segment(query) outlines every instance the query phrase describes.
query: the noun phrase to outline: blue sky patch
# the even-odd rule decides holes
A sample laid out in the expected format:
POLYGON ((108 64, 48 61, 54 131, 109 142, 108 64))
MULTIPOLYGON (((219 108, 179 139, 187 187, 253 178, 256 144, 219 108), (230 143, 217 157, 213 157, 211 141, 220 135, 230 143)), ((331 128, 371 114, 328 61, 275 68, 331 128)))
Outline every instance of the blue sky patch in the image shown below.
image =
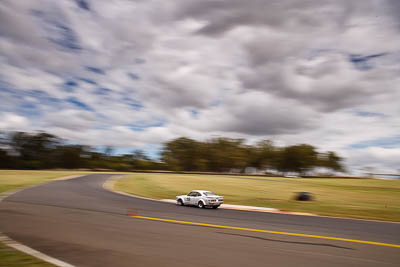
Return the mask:
POLYGON ((365 117, 385 117, 385 114, 376 112, 370 112, 362 111, 358 111, 354 113, 358 116, 365 117))
POLYGON ((135 131, 143 131, 148 128, 157 127, 161 127, 165 125, 165 123, 161 121, 152 123, 142 122, 143 121, 140 121, 133 123, 129 125, 130 129, 134 130, 135 131))
POLYGON ((350 54, 349 57, 349 61, 352 62, 356 69, 364 71, 369 70, 373 68, 370 61, 372 59, 378 58, 386 55, 388 53, 380 53, 378 54, 374 54, 366 56, 365 56, 358 54, 350 54))
POLYGON ((348 149, 363 149, 369 147, 380 147, 389 148, 400 147, 400 136, 396 136, 394 137, 393 137, 378 139, 360 142, 349 146, 348 145, 348 149))
MULTIPOLYGON (((116 147, 113 152, 115 155, 134 154, 132 153, 136 150, 140 150, 144 152, 146 156, 150 158, 151 159, 156 160, 160 159, 161 156, 160 153, 162 146, 163 145, 158 145, 150 144, 152 145, 141 146, 143 147, 129 148, 122 148, 116 147)), ((103 150, 98 150, 100 151, 104 151, 104 147, 103 150)))
POLYGON ((139 80, 141 78, 136 74, 132 73, 128 73, 128 75, 131 79, 135 80, 139 80))
POLYGON ((78 86, 78 83, 74 81, 68 81, 64 83, 66 84, 65 85, 73 87, 78 86))
POLYGON ((100 74, 105 75, 105 71, 103 69, 95 67, 89 66, 87 66, 86 69, 91 72, 98 74, 100 74))
POLYGON ((121 100, 125 103, 131 107, 135 110, 139 110, 143 108, 143 104, 140 102, 134 99, 126 97, 125 97, 121 100))
POLYGON ((78 83, 74 81, 66 81, 62 87, 63 90, 70 93, 70 92, 74 92, 75 87, 79 86, 78 85, 78 83))
POLYGON ((67 24, 62 23, 62 18, 54 19, 44 12, 39 10, 32 10, 31 13, 34 16, 40 19, 41 25, 45 33, 45 38, 61 47, 61 48, 74 51, 74 52, 78 52, 82 49, 79 43, 78 38, 74 31, 66 25, 67 24))
POLYGON ((96 88, 95 94, 97 95, 101 95, 105 96, 110 94, 112 91, 111 89, 105 88, 98 88, 97 90, 96 88))
POLYGON ((80 8, 85 10, 90 11, 90 8, 88 2, 84 0, 75 0, 75 1, 80 8))
POLYGON ((93 109, 91 107, 84 103, 78 100, 74 97, 70 97, 66 99, 66 101, 74 105, 79 108, 91 111, 93 111, 93 109))
POLYGON ((27 102, 23 102, 18 108, 18 113, 22 115, 27 117, 40 116, 41 114, 39 109, 35 104, 27 102))
POLYGON ((91 79, 87 78, 79 78, 80 80, 89 84, 96 85, 97 85, 97 82, 91 79))
POLYGON ((0 81, 0 91, 2 92, 11 93, 9 94, 13 94, 16 93, 5 84, 3 85, 0 81))
POLYGON ((53 21, 54 27, 58 29, 58 37, 57 35, 53 35, 47 39, 53 42, 64 48, 71 50, 77 51, 82 49, 79 44, 77 37, 73 31, 73 30, 66 26, 58 22, 54 22, 53 21))
MULTIPOLYGON (((50 106, 54 105, 59 104, 61 100, 57 98, 51 96, 47 93, 41 90, 33 90, 27 91, 15 89, 11 89, 6 87, 2 87, 1 82, 0 84, 0 91, 17 100, 19 100, 15 102, 20 103, 18 102, 26 103, 24 99, 26 97, 31 97, 37 100, 39 105, 46 105, 50 106)), ((24 106, 27 107, 29 106, 24 106)))
POLYGON ((33 103, 25 102, 23 104, 22 102, 21 108, 26 109, 36 109, 36 107, 33 103))
MULTIPOLYGON (((59 99, 52 97, 45 92, 40 90, 35 90, 27 91, 15 89, 12 90, 7 88, 2 88, 0 85, 0 92, 5 95, 14 106, 14 110, 13 111, 17 113, 26 117, 32 117, 41 115, 41 111, 40 107, 47 106, 51 107, 60 103, 59 99), (28 97, 34 99, 32 100, 28 100, 28 97)), ((2 111, 6 109, 1 108, 2 111)))
POLYGON ((31 96, 39 98, 47 97, 48 95, 47 93, 41 90, 31 90, 29 93, 31 96))
POLYGON ((25 93, 19 93, 19 95, 24 95, 33 97, 39 100, 39 103, 42 105, 46 105, 51 106, 57 104, 58 104, 62 101, 60 99, 53 97, 49 95, 45 92, 40 90, 33 90, 23 94, 25 93))
POLYGON ((191 114, 192 118, 197 119, 198 117, 199 112, 195 109, 193 108, 191 109, 189 109, 189 111, 191 114))

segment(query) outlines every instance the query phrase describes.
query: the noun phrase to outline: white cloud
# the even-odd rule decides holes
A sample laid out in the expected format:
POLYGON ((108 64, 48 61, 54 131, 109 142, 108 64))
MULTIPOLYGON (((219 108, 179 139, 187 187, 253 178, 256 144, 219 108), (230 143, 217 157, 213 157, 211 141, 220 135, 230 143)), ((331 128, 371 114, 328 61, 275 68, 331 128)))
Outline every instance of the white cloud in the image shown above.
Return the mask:
POLYGON ((400 148, 393 148, 373 147, 369 147, 365 149, 353 150, 347 152, 348 159, 350 166, 352 166, 355 171, 379 173, 384 174, 397 173, 400 171, 399 164, 400 152, 400 148))
POLYGON ((15 114, 9 113, 0 113, 0 129, 8 131, 10 131, 29 130, 29 124, 28 120, 24 117, 15 114))
POLYGON ((0 3, 0 94, 1 130, 46 130, 70 140, 91 145, 110 145, 122 147, 131 147, 156 145, 175 137, 186 136, 202 140, 215 136, 224 136, 246 138, 251 141, 270 138, 281 144, 311 143, 323 150, 334 150, 349 158, 348 166, 356 168, 375 160, 380 169, 393 169, 397 161, 381 155, 394 153, 400 144, 392 144, 391 148, 377 145, 382 140, 397 139, 400 125, 398 100, 400 96, 400 45, 398 11, 398 1, 345 0, 308 0, 300 2, 292 0, 268 1, 252 0, 208 1, 180 0, 170 1, 154 0, 148 1, 108 0, 88 1, 88 9, 82 8, 74 1, 15 1, 7 0, 0 3))
POLYGON ((79 131, 81 132, 86 130, 84 129, 92 129, 95 125, 96 117, 91 112, 79 110, 64 110, 52 113, 46 115, 44 119, 45 123, 44 127, 53 127, 65 129, 73 131, 79 131))

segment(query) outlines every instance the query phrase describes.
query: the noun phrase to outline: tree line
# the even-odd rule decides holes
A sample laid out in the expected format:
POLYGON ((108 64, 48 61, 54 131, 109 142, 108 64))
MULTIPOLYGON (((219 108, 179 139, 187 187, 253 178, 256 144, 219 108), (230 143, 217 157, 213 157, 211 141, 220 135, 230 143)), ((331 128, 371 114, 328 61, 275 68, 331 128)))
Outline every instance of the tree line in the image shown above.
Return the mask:
POLYGON ((55 168, 76 169, 82 168, 87 169, 107 169, 123 171, 146 170, 194 171, 203 172, 244 172, 249 168, 256 169, 262 172, 294 173, 304 175, 313 170, 321 167, 336 172, 344 171, 343 159, 334 152, 330 151, 320 153, 313 145, 303 144, 281 147, 275 146, 271 140, 261 141, 253 145, 248 145, 244 139, 234 139, 222 137, 214 138, 203 142, 184 137, 178 138, 165 143, 160 154, 160 159, 151 159, 142 150, 135 150, 130 153, 116 156, 110 146, 100 151, 89 146, 72 144, 54 135, 44 132, 31 133, 21 132, 13 132, 11 133, 0 133, 0 168, 7 169, 51 169, 55 168))
POLYGON ((322 153, 318 152, 314 146, 306 144, 302 144, 282 147, 275 146, 272 141, 268 140, 261 141, 253 145, 247 145, 244 139, 234 139, 221 137, 202 142, 188 138, 182 137, 166 143, 162 152, 162 160, 170 170, 185 171, 229 172, 233 170, 237 172, 243 172, 247 168, 251 167, 264 172, 294 173, 304 175, 317 168, 324 168, 336 172, 344 171, 343 163, 343 159, 334 152, 331 151, 322 153))
POLYGON ((113 155, 113 147, 107 147, 100 151, 89 146, 83 145, 72 144, 54 135, 44 132, 35 133, 15 132, 10 133, 0 133, 0 168, 5 169, 52 169, 56 168, 69 169, 95 169, 99 170, 106 169, 123 171, 138 170, 161 169, 165 168, 162 163, 149 159, 143 151, 139 150, 135 150, 130 153, 122 155, 113 155))

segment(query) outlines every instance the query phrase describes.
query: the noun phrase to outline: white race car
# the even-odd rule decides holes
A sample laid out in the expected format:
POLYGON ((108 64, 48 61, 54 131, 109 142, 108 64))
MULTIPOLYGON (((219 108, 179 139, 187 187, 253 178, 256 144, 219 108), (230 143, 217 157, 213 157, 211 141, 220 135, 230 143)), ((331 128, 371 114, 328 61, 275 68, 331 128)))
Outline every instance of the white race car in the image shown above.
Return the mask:
POLYGON ((183 206, 184 205, 189 205, 196 206, 200 208, 209 207, 211 207, 215 209, 219 207, 223 202, 224 198, 221 196, 216 195, 213 193, 209 191, 203 190, 193 190, 193 191, 186 195, 184 195, 176 196, 176 201, 177 205, 183 206))

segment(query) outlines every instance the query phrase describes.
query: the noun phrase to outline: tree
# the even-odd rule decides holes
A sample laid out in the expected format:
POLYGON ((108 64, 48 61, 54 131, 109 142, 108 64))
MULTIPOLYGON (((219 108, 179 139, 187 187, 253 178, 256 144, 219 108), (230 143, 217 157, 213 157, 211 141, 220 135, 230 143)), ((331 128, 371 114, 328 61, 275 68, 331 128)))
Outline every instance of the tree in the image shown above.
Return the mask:
POLYGON ((206 156, 208 168, 210 171, 225 172, 234 169, 243 170, 248 164, 248 147, 244 145, 244 139, 218 138, 209 140, 206 145, 207 151, 206 156))
POLYGON ((104 148, 104 152, 103 153, 107 156, 109 157, 113 155, 114 150, 112 146, 107 146, 104 148))
POLYGON ((57 165, 60 167, 71 169, 80 168, 85 167, 85 163, 82 157, 84 151, 84 147, 79 145, 64 145, 66 146, 61 146, 58 148, 57 165))
POLYGON ((12 158, 8 155, 6 150, 0 149, 0 169, 12 168, 13 167, 12 162, 12 158))
POLYGON ((30 133, 20 132, 8 133, 0 132, 0 168, 19 168, 32 169, 55 168, 82 168, 126 170, 141 169, 166 169, 182 171, 202 171, 225 172, 233 170, 244 171, 246 167, 253 167, 261 169, 274 169, 284 172, 296 172, 300 174, 304 174, 316 167, 324 167, 336 171, 343 171, 342 158, 332 151, 319 154, 313 146, 305 144, 277 148, 270 140, 261 141, 253 145, 247 145, 245 140, 221 137, 211 139, 203 142, 184 137, 178 138, 165 143, 161 154, 163 159, 159 161, 150 159, 143 150, 134 150, 132 154, 114 155, 112 147, 106 147, 103 152, 95 151, 89 147, 67 143, 57 136, 44 132, 30 133))
POLYGON ((53 135, 44 132, 40 132, 35 134, 31 134, 22 132, 18 132, 11 135, 10 142, 11 147, 19 154, 20 159, 26 162, 28 168, 47 168, 52 167, 53 161, 52 153, 57 146, 61 143, 61 139, 53 135))
POLYGON ((326 153, 324 153, 320 154, 319 159, 319 165, 320 167, 324 167, 333 171, 342 172, 344 171, 344 168, 342 164, 343 158, 339 157, 335 152, 329 151, 326 153))
POLYGON ((9 143, 9 141, 6 133, 2 132, 0 132, 0 169, 11 168, 13 167, 11 163, 12 159, 9 155, 8 156, 7 150, 9 143))
POLYGON ((137 149, 132 152, 132 158, 136 160, 141 160, 148 161, 149 159, 146 154, 143 150, 137 149))
POLYGON ((249 152, 249 166, 254 167, 261 169, 268 168, 273 168, 276 164, 277 150, 274 146, 272 141, 268 140, 264 140, 259 142, 254 146, 249 146, 248 150, 249 152))
POLYGON ((162 153, 162 159, 169 167, 169 169, 176 170, 192 171, 201 169, 199 158, 200 146, 198 142, 192 139, 183 137, 167 142, 164 147, 162 153))
POLYGON ((290 146, 283 148, 279 154, 279 158, 277 162, 277 169, 283 173, 288 172, 295 172, 300 174, 304 174, 308 171, 317 166, 317 156, 318 154, 313 146, 305 144, 290 146))

